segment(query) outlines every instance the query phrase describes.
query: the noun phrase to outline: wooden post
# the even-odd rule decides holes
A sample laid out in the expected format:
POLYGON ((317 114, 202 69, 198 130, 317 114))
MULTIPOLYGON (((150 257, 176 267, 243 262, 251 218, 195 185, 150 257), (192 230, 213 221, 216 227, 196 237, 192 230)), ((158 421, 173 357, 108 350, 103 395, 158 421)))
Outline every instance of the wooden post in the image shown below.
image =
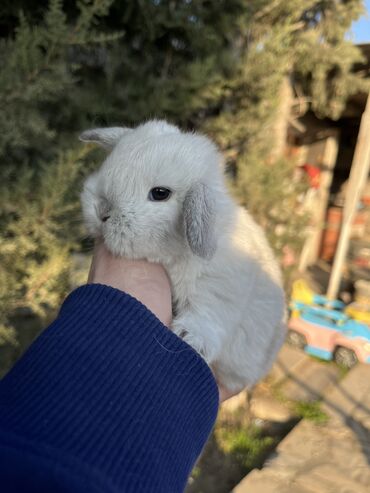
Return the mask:
POLYGON ((348 250, 352 225, 357 208, 360 199, 369 174, 370 166, 370 93, 367 98, 366 108, 362 116, 357 142, 351 168, 345 199, 341 231, 337 247, 327 293, 328 299, 335 299, 338 295, 343 268, 348 250))
POLYGON ((270 160, 273 162, 283 157, 286 150, 289 124, 294 97, 290 76, 286 75, 283 80, 280 88, 279 101, 279 105, 275 116, 275 120, 272 131, 273 140, 273 144, 270 155, 270 160))
MULTIPOLYGON (((322 150, 319 155, 315 155, 311 163, 321 165, 322 169, 320 176, 320 185, 319 190, 315 191, 311 199, 312 224, 308 227, 307 235, 300 257, 298 271, 305 272, 308 266, 314 264, 318 259, 323 228, 325 221, 325 217, 329 199, 329 194, 333 176, 333 172, 338 154, 338 148, 339 132, 335 129, 330 129, 331 134, 324 140, 317 142, 314 147, 314 152, 317 153, 317 147, 322 145, 322 150)), ((308 152, 307 158, 310 163, 310 152, 308 152)))

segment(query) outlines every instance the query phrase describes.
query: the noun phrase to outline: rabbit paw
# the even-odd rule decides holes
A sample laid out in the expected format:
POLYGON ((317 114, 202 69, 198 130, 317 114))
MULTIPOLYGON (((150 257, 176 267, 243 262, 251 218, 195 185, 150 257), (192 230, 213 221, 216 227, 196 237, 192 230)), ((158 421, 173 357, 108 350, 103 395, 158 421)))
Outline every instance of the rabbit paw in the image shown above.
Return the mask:
POLYGON ((181 326, 173 326, 173 332, 181 338, 188 344, 210 365, 214 359, 214 356, 211 348, 202 334, 195 334, 189 332, 181 326))

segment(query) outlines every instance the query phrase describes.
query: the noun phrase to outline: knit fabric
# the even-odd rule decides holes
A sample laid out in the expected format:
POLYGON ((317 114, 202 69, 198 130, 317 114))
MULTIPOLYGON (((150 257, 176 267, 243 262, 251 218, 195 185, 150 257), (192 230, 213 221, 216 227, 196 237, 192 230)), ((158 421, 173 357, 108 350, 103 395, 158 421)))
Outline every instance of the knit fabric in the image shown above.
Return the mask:
POLYGON ((68 296, 57 318, 41 335, 0 383, 0 492, 5 493, 130 493, 175 493, 183 491, 189 474, 207 439, 216 418, 218 407, 218 392, 216 383, 208 366, 194 350, 166 328, 145 306, 131 296, 108 286, 94 284, 80 287, 68 296))

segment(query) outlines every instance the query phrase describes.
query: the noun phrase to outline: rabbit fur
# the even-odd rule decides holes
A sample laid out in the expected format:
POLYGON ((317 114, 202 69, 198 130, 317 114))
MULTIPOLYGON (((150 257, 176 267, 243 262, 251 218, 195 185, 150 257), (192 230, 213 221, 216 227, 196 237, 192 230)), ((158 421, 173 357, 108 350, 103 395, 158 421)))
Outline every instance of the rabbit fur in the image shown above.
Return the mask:
POLYGON ((100 169, 87 178, 81 196, 84 219, 90 234, 96 237, 102 236, 108 249, 114 254, 134 259, 146 259, 163 265, 171 279, 174 315, 172 330, 203 356, 215 372, 217 380, 230 390, 235 391, 254 384, 268 372, 283 341, 285 333, 285 306, 280 271, 263 232, 245 209, 237 205, 228 193, 225 183, 221 156, 214 143, 205 136, 181 131, 175 126, 160 120, 151 120, 133 129, 117 127, 87 130, 80 135, 81 141, 98 143, 110 152, 100 169), (154 187, 165 187, 173 191, 168 201, 149 201, 148 193, 154 187))

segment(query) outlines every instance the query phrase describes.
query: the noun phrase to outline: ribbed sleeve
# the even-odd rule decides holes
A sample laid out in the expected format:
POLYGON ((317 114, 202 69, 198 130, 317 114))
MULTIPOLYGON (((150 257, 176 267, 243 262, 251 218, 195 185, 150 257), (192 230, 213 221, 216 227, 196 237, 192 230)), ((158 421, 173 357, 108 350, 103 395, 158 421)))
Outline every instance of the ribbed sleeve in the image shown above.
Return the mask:
POLYGON ((210 370, 202 358, 190 347, 166 328, 150 311, 134 298, 113 288, 97 284, 80 287, 66 299, 56 320, 42 334, 0 383, 0 490, 5 493, 140 492, 174 493, 183 491, 188 476, 208 437, 217 415, 218 403, 217 386, 210 370))

